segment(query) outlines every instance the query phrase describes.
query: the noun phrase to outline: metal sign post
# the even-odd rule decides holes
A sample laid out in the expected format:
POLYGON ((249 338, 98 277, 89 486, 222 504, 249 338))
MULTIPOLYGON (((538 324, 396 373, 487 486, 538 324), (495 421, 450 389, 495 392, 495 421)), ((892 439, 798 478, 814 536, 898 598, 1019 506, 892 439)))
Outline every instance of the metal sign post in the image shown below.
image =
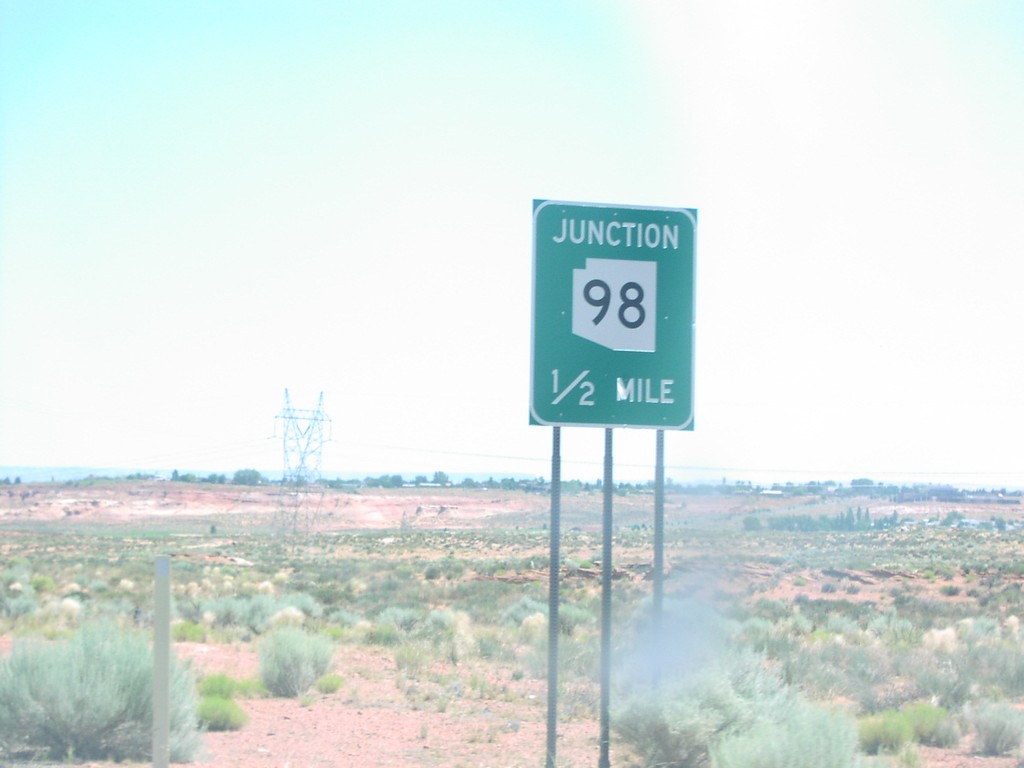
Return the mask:
POLYGON ((557 730, 558 641, 560 626, 559 622, 560 552, 560 502, 561 480, 560 428, 556 426, 553 430, 552 455, 550 544, 549 559, 549 610, 548 633, 548 699, 546 768, 556 768, 557 730))
MULTIPOLYGON (((664 642, 663 633, 663 595, 664 573, 664 431, 659 429, 656 433, 655 463, 654 512, 653 599, 653 629, 656 658, 661 658, 664 642)), ((660 676, 654 671, 653 681, 656 686, 660 676)))
POLYGON ((604 474, 603 479, 603 534, 601 576, 602 595, 601 642, 600 748, 599 768, 610 768, 610 708, 612 581, 612 504, 614 488, 612 451, 613 439, 613 429, 605 428, 604 474))

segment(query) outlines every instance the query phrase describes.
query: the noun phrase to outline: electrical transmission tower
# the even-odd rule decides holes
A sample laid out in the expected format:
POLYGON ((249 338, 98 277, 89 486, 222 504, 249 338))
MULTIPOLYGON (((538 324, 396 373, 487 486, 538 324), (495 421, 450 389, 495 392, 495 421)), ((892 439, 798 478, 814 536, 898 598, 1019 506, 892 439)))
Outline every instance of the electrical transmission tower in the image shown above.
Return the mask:
POLYGON ((283 423, 283 483, 299 486, 316 484, 320 479, 325 423, 329 428, 331 420, 324 411, 322 391, 315 410, 293 408, 286 388, 284 407, 278 417, 283 423))

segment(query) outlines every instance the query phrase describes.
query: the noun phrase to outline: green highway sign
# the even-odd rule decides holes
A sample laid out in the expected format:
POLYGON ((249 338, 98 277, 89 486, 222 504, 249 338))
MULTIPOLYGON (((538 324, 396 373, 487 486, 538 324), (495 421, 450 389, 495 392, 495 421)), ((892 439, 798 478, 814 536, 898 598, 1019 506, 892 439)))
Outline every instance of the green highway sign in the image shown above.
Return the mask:
POLYGON ((535 200, 533 206, 533 294, 530 421, 534 424, 558 426, 620 426, 693 430, 694 293, 696 209, 656 208, 535 200))

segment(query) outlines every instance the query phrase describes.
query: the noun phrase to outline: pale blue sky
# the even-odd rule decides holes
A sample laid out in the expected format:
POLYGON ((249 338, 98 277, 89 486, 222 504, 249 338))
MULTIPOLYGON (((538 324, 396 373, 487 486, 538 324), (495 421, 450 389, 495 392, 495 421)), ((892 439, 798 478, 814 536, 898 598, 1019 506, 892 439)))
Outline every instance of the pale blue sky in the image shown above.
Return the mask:
MULTIPOLYGON (((296 407, 313 407, 321 390, 334 428, 323 458, 326 474, 478 472, 549 474, 550 429, 528 426, 532 198, 698 208, 695 431, 667 435, 667 475, 741 478, 868 477, 1024 485, 1024 360, 1017 341, 1024 326, 1024 6, 1016 2, 514 2, 187 2, 163 3, 5 1, 0 6, 0 465, 62 465, 230 471, 240 467, 280 468, 280 445, 272 437, 286 386, 296 407)), ((566 477, 600 476, 601 430, 564 429, 566 477)), ((654 433, 616 431, 617 476, 650 478, 654 433)))

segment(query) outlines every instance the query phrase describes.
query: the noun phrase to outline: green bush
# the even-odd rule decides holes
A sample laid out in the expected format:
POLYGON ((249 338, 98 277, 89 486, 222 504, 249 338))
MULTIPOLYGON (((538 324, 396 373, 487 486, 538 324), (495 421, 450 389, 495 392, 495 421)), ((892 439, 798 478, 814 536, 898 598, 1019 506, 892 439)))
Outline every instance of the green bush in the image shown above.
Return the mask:
POLYGON ((248 716, 238 703, 227 697, 215 695, 211 696, 204 696, 200 701, 197 712, 200 723, 210 731, 233 731, 241 729, 249 720, 248 716))
POLYGON ((331 694, 337 692, 344 684, 344 679, 341 675, 330 673, 322 676, 316 680, 315 685, 317 691, 323 694, 331 694))
POLYGON ((220 672, 203 678, 198 685, 198 692, 201 697, 219 697, 232 699, 241 698, 259 698, 265 696, 268 692, 262 681, 258 678, 236 679, 220 672))
POLYGON ((206 629, 201 625, 186 620, 173 623, 171 627, 171 634, 174 642, 204 642, 206 638, 206 629))
POLYGON ((924 701, 911 704, 902 709, 911 726, 914 740, 921 744, 938 747, 949 748, 954 747, 959 744, 961 736, 958 726, 946 709, 924 701))
POLYGON ((221 673, 217 673, 205 677, 200 680, 198 686, 198 690, 201 697, 217 697, 230 699, 235 696, 238 686, 238 682, 228 675, 221 673))
POLYGON ((266 688, 275 696, 295 697, 305 693, 316 680, 328 670, 333 656, 333 646, 330 640, 320 635, 310 635, 298 628, 284 627, 266 634, 259 650, 261 677, 266 688))
POLYGON ((56 587, 54 579, 47 575, 37 574, 32 576, 31 581, 31 585, 33 590, 38 593, 51 593, 55 591, 56 587))
POLYGON ((895 754, 905 745, 911 741, 914 735, 914 731, 910 719, 905 713, 892 710, 888 710, 877 714, 861 718, 858 722, 858 731, 860 750, 870 755, 881 754, 895 754))
POLYGON ((988 756, 1005 755, 1018 748, 1024 739, 1024 715, 1008 703, 987 703, 969 712, 968 719, 978 735, 975 751, 988 756))
MULTIPOLYGON (((69 640, 47 643, 16 641, 8 657, 0 661, 0 742, 10 748, 44 752, 49 759, 61 760, 71 756, 78 760, 144 760, 151 756, 152 740, 153 656, 146 636, 123 632, 110 623, 86 626, 69 640)), ((187 668, 172 662, 170 693, 170 750, 172 762, 189 762, 199 748, 194 681, 187 668)))

